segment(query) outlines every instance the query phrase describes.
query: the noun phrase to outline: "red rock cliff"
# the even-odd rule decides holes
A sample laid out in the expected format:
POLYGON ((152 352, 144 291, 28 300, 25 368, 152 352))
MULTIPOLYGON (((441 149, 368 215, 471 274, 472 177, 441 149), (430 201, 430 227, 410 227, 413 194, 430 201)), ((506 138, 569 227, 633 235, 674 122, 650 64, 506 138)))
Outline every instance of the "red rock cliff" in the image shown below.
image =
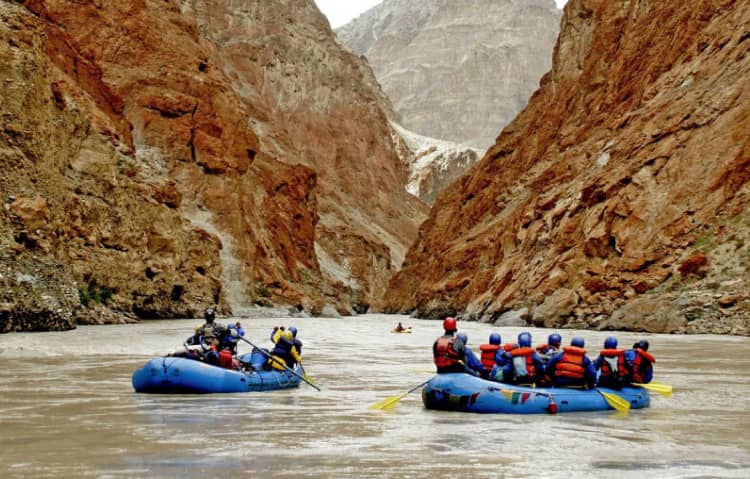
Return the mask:
POLYGON ((728 0, 685 2, 675 0, 616 2, 605 0, 571 0, 566 7, 552 67, 526 109, 504 131, 482 161, 438 199, 387 294, 389 308, 436 317, 449 313, 490 321, 512 313, 538 325, 633 329, 650 331, 748 333, 750 275, 749 271, 750 191, 750 2, 728 0))
MULTIPOLYGON (((2 190, 6 198, 2 226, 3 283, 11 292, 36 285, 39 300, 30 309, 66 311, 58 322, 68 324, 78 302, 107 305, 111 310, 147 317, 192 316, 208 305, 284 304, 319 313, 327 303, 344 312, 369 306, 382 294, 393 265, 398 265, 426 209, 402 190, 407 177, 390 142, 382 97, 366 77, 369 70, 335 44, 331 30, 311 2, 243 2, 259 15, 239 18, 243 10, 236 3, 139 0, 120 2, 31 0, 0 4, 4 85, 1 107, 0 150, 2 190), (234 40, 256 42, 267 50, 239 59, 211 33, 203 16, 243 25, 234 40), (311 56, 292 57, 295 34, 319 46, 311 49, 338 62, 329 69, 344 72, 328 79, 311 56), (305 95, 289 101, 290 63, 306 69, 305 95), (350 265, 339 279, 320 270, 325 251, 337 253, 332 261, 350 265), (311 94, 322 90, 340 95, 336 108, 311 94), (62 274, 46 274, 56 267, 62 274)), ((0 316, 6 329, 28 329, 18 314, 21 294, 1 298, 0 316)))

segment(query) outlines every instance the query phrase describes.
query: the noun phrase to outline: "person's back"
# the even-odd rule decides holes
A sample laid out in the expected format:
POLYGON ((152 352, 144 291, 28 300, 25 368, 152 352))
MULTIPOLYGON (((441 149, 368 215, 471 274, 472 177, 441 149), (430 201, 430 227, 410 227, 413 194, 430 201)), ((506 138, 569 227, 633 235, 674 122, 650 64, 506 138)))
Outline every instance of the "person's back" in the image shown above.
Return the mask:
POLYGON ((548 343, 539 345, 536 348, 536 352, 538 353, 542 363, 546 365, 549 360, 553 355, 557 354, 560 350, 561 343, 562 339, 559 333, 553 333, 548 336, 548 343))
POLYGON ((443 321, 444 335, 437 338, 433 345, 433 357, 436 368, 438 374, 446 373, 465 372, 465 368, 463 364, 465 360, 465 347, 463 342, 455 336, 457 329, 456 319, 449 317, 443 321))
POLYGON ((525 332, 518 335, 518 343, 517 347, 508 352, 503 353, 506 359, 503 374, 503 378, 504 382, 509 382, 513 384, 525 386, 534 386, 544 372, 544 367, 539 356, 531 346, 531 333, 525 332))
POLYGON ((598 373, 597 387, 604 387, 614 389, 620 389, 627 383, 627 379, 630 375, 629 366, 625 359, 625 350, 617 348, 618 342, 615 337, 611 336, 605 339, 604 348, 600 351, 599 355, 593 362, 594 368, 598 373))
POLYGON ((656 362, 654 356, 648 352, 649 344, 647 340, 640 340, 634 344, 632 349, 625 352, 625 359, 630 368, 630 376, 627 382, 638 383, 647 383, 651 382, 653 374, 653 364, 656 362))
POLYGON ((207 346, 218 348, 220 344, 222 336, 227 328, 220 324, 215 322, 215 311, 213 308, 209 308, 204 311, 204 317, 205 323, 197 328, 196 329, 194 337, 193 344, 203 344, 207 346))
POLYGON ((501 344, 502 339, 499 333, 494 332, 488 337, 489 343, 480 345, 480 358, 484 372, 482 373, 482 377, 487 378, 493 369, 497 364, 496 359, 497 354, 502 348, 501 344))
POLYGON ((268 360, 269 367, 279 370, 284 370, 285 366, 291 368, 295 366, 301 359, 300 355, 294 345, 294 339, 293 334, 289 331, 283 331, 278 337, 274 348, 270 353, 272 358, 268 360))
POLYGON ((293 343, 299 355, 301 356, 302 352, 302 348, 303 344, 301 340, 297 338, 298 333, 298 329, 294 326, 291 326, 287 329, 292 333, 293 339, 293 343))
POLYGON ((549 361, 547 365, 547 373, 556 387, 581 388, 594 387, 596 379, 596 372, 590 359, 586 356, 585 343, 583 338, 577 337, 572 338, 570 346, 563 347, 563 351, 553 356, 549 361))
POLYGON ((477 375, 482 375, 485 370, 481 361, 468 346, 468 337, 466 333, 461 332, 456 335, 458 341, 462 342, 464 346, 465 361, 464 362, 464 372, 475 373, 477 375))

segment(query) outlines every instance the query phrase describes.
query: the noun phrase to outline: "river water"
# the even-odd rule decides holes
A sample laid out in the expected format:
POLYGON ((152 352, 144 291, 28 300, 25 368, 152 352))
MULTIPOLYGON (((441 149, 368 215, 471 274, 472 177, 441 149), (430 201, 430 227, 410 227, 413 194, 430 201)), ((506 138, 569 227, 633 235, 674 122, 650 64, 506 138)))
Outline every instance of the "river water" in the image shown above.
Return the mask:
MULTIPOLYGON (((672 478, 750 478, 750 338, 711 336, 683 336, 619 334, 620 345, 629 346, 640 337, 647 338, 657 359, 655 381, 674 385, 674 397, 652 396, 651 407, 622 417, 610 412, 523 416, 482 415, 424 410, 418 391, 405 397, 392 412, 367 410, 369 404, 403 392, 431 377, 431 344, 441 332, 440 323, 395 316, 369 315, 339 319, 243 319, 248 339, 266 347, 273 324, 297 325, 307 372, 322 389, 321 393, 302 383, 299 389, 265 393, 192 396, 134 394, 130 380, 132 372, 154 356, 161 356, 182 343, 200 321, 190 320, 143 322, 135 325, 82 327, 65 333, 0 334, 0 478, 241 478, 250 477, 309 478, 559 478, 563 477, 672 478), (414 326, 414 334, 389 334, 398 321, 414 326)), ((459 322, 475 352, 494 328, 483 324, 459 322)), ((607 333, 581 332, 591 350, 598 350, 607 333)), ((504 340, 517 336, 519 328, 498 328, 504 340)), ((531 329, 537 344, 551 331, 531 329)), ((574 331, 562 330, 566 344, 574 331)))

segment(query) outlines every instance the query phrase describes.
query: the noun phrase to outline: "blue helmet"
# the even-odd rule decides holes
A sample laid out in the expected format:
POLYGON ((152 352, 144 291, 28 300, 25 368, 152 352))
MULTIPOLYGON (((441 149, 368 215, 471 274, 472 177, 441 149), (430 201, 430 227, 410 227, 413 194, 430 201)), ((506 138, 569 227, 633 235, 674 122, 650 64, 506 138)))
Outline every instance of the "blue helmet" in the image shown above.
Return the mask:
POLYGON ((291 326, 287 329, 292 332, 294 338, 296 338, 298 331, 296 327, 295 326, 291 326))
POLYGON ((489 337, 489 343, 493 345, 500 345, 502 340, 500 334, 496 333, 491 333, 489 337))
POLYGON ((585 346, 585 340, 581 337, 573 337, 571 340, 571 346, 582 348, 585 346))
POLYGON ((633 345, 633 349, 641 349, 644 351, 648 351, 649 347, 649 345, 648 341, 644 340, 640 340, 633 345))
POLYGON ((518 343, 519 347, 529 347, 531 346, 532 338, 530 333, 528 332, 523 332, 519 334, 518 339, 518 343))
POLYGON ((466 333, 462 332, 461 332, 456 335, 457 339, 460 339, 465 345, 468 341, 468 337, 466 333))
POLYGON ((549 345, 560 346, 562 339, 560 334, 556 333, 553 333, 549 335, 548 339, 548 343, 549 345))
POLYGON ((617 338, 613 336, 610 336, 605 339, 604 346, 605 349, 613 349, 617 348, 618 343, 617 338))

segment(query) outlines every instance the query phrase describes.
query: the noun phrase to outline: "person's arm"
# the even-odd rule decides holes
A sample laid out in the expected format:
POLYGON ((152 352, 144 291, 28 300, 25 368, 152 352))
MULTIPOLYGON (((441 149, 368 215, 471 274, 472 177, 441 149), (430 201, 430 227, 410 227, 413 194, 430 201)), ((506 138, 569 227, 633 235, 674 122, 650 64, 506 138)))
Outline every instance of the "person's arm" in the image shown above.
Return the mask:
POLYGON ((293 345, 290 351, 291 355, 297 364, 301 362, 301 357, 296 348, 293 345))
POLYGON ((653 364, 649 362, 644 375, 644 383, 649 383, 652 381, 653 375, 653 364))
POLYGON ((468 365, 471 369, 481 374, 485 370, 481 362, 473 352, 470 348, 466 348, 466 353, 468 365))
POLYGON ((596 383, 596 377, 597 375, 592 362, 587 356, 584 356, 583 359, 584 375, 584 379, 588 388, 593 388, 596 383))
POLYGON ((600 369, 601 369, 603 362, 603 358, 600 354, 593 362, 593 366, 596 371, 597 371, 600 369))
POLYGON ((545 366, 540 357, 535 351, 532 355, 532 359, 536 372, 536 380, 539 381, 545 377, 545 366))

